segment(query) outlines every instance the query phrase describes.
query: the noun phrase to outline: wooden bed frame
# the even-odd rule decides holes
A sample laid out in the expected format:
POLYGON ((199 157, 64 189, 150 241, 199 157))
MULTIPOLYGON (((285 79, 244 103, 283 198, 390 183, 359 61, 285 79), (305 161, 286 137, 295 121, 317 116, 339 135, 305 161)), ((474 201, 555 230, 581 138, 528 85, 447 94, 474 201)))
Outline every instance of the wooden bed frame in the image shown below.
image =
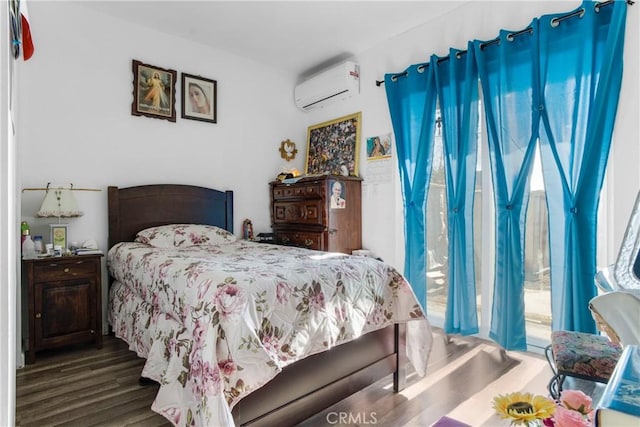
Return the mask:
MULTIPOLYGON (((237 425, 265 425, 274 426, 291 425, 302 421, 388 375, 393 374, 394 392, 402 390, 406 383, 406 325, 397 324, 365 335, 352 342, 340 345, 328 351, 310 356, 287 367, 270 382, 241 400, 233 409, 234 419, 237 425)), ((120 188, 111 185, 108 190, 109 248, 121 241, 133 241, 137 232, 148 227, 176 223, 189 223, 214 225, 233 232, 233 192, 186 185, 160 184, 120 188)))

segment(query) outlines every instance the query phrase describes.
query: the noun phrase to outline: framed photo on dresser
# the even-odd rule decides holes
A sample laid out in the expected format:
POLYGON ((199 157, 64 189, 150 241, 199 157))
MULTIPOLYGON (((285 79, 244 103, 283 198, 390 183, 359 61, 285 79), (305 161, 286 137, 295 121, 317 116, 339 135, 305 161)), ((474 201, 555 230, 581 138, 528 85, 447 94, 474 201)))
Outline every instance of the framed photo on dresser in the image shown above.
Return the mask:
POLYGON ((359 112, 308 127, 307 139, 307 154, 305 170, 305 174, 326 174, 348 176, 358 176, 358 159, 360 142, 361 112, 359 112))
POLYGON ((68 230, 68 224, 61 224, 50 224, 50 240, 54 247, 59 246, 64 252, 67 248, 68 230))
POLYGON ((133 76, 133 92, 132 115, 139 116, 144 116, 168 120, 172 122, 176 122, 175 99, 175 90, 177 74, 176 70, 166 69, 146 64, 136 60, 132 60, 133 76))

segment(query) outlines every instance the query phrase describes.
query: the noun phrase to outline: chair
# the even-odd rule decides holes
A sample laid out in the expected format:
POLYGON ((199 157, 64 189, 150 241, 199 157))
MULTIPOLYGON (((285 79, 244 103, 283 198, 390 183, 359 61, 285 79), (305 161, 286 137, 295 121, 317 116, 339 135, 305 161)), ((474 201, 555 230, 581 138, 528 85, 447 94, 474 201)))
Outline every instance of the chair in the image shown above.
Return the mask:
POLYGON ((550 395, 556 400, 560 394, 563 383, 567 376, 575 377, 597 382, 607 383, 619 358, 623 348, 629 345, 640 345, 640 292, 633 290, 613 290, 595 297, 590 301, 589 307, 600 331, 604 332, 605 336, 584 333, 564 331, 557 331, 552 333, 551 345, 545 351, 546 355, 554 374, 548 386, 550 395))
POLYGON ((607 383, 622 352, 623 347, 640 344, 640 191, 637 196, 615 264, 598 271, 595 277, 595 283, 602 293, 590 300, 589 307, 599 329, 606 335, 600 335, 568 331, 552 331, 551 344, 545 348, 545 354, 554 374, 548 385, 549 394, 557 400, 566 377, 574 377, 597 382, 607 383))
POLYGON ((571 331, 553 331, 551 339, 551 343, 545 350, 545 354, 554 374, 548 385, 548 390, 552 398, 558 400, 566 377, 573 377, 596 382, 607 383, 622 352, 622 347, 605 336, 587 333, 571 331))

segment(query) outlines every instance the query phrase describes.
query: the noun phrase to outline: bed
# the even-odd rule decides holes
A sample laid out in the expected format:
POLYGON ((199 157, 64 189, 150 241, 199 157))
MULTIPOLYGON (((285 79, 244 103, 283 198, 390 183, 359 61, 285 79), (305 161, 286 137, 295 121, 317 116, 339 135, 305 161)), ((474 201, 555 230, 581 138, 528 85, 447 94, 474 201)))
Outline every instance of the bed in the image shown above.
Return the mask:
POLYGON ((431 344, 431 330, 405 279, 391 267, 377 260, 239 240, 233 234, 233 192, 186 185, 160 184, 108 189, 109 251, 107 258, 109 273, 108 317, 111 331, 129 344, 129 348, 147 360, 141 375, 161 384, 152 408, 176 425, 293 425, 392 373, 396 393, 404 387, 409 362, 423 376, 431 344), (367 277, 362 283, 373 282, 375 291, 353 291, 367 287, 349 285, 354 277, 367 277), (355 298, 356 294, 373 296, 377 310, 372 310, 355 298), (353 313, 337 303, 342 300, 358 301, 353 313), (203 227, 207 236, 191 239, 197 227, 203 227), (387 276, 385 286, 374 285, 380 276, 387 276))

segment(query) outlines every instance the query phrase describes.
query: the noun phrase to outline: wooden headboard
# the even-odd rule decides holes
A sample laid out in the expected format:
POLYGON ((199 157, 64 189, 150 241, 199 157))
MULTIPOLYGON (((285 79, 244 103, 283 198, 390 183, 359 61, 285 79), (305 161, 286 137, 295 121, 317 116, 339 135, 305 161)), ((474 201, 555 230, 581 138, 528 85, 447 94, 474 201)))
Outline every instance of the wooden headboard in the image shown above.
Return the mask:
POLYGON ((183 224, 188 223, 214 225, 227 230, 233 233, 233 191, 222 191, 196 186, 172 184, 156 184, 121 188, 113 186, 108 186, 108 204, 109 248, 122 241, 133 241, 137 232, 149 227, 170 224, 183 224))

